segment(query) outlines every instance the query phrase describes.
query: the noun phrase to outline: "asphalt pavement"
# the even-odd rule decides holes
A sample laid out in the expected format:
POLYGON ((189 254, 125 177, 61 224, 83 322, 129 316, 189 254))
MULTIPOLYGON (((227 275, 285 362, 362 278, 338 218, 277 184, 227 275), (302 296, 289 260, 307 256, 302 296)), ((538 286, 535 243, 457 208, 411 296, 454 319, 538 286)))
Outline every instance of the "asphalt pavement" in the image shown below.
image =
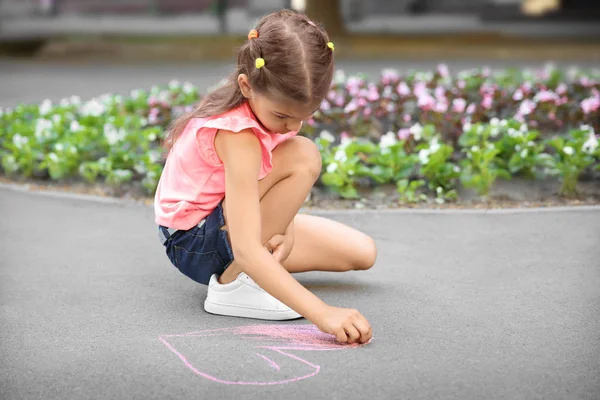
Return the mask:
POLYGON ((379 250, 377 263, 370 271, 339 273, 308 273, 295 275, 299 281, 329 304, 359 309, 371 322, 375 338, 366 346, 341 346, 304 319, 280 323, 210 315, 201 307, 207 290, 182 275, 169 263, 157 239, 152 207, 129 203, 40 194, 3 185, 0 196, 0 399, 367 399, 599 399, 600 390, 600 206, 548 211, 322 211, 317 213, 363 230, 376 240, 379 250))

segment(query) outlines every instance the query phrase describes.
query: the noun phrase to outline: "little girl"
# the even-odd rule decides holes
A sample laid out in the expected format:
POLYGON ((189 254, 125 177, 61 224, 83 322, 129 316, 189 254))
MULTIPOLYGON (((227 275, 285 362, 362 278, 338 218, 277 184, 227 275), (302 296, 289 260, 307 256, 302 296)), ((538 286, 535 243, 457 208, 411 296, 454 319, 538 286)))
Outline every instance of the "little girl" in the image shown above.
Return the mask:
POLYGON ((174 121, 164 142, 169 155, 155 195, 155 213, 160 237, 170 261, 184 274, 195 281, 209 286, 204 310, 213 314, 272 320, 285 320, 305 317, 323 331, 346 343, 364 343, 370 340, 372 332, 368 321, 357 311, 327 305, 295 280, 290 273, 313 271, 345 271, 370 269, 375 262, 377 252, 374 240, 357 230, 328 219, 298 213, 321 171, 320 153, 312 141, 297 134, 303 124, 318 108, 329 89, 334 71, 333 46, 326 32, 302 14, 287 9, 263 17, 238 52, 236 69, 226 84, 208 94, 194 111, 174 121))

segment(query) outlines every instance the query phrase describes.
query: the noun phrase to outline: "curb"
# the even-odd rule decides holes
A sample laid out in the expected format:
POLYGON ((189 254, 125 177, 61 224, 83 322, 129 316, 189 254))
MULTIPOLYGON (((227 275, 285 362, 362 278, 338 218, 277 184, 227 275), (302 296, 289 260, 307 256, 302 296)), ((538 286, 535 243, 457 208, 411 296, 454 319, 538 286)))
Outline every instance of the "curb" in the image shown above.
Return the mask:
MULTIPOLYGON (((507 214, 540 213, 568 212, 579 211, 595 211, 600 212, 600 205, 583 205, 579 206, 560 206, 538 207, 478 209, 474 208, 453 209, 443 208, 407 208, 385 209, 333 209, 301 208, 300 212, 318 215, 353 214, 464 214, 507 214)), ((140 200, 128 199, 121 199, 110 197, 105 197, 94 195, 73 193, 60 191, 43 189, 39 190, 31 190, 29 185, 23 185, 12 183, 0 183, 0 190, 8 190, 59 199, 65 199, 85 201, 106 204, 111 204, 125 206, 134 206, 153 207, 140 200)))

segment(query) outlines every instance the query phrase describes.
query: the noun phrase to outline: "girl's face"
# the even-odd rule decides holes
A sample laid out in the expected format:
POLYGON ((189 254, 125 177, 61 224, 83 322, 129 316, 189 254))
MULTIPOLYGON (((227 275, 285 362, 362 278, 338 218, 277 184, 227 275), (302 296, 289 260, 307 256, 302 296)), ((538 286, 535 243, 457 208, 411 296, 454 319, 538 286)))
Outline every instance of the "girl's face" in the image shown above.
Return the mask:
POLYGON ((248 100, 251 109, 261 124, 271 133, 284 134, 292 131, 296 131, 300 130, 303 121, 310 119, 314 113, 320 106, 320 102, 316 102, 309 104, 304 104, 296 102, 292 100, 280 100, 272 99, 264 95, 259 94, 252 90, 247 81, 246 75, 239 75, 244 78, 238 79, 242 93, 248 100))

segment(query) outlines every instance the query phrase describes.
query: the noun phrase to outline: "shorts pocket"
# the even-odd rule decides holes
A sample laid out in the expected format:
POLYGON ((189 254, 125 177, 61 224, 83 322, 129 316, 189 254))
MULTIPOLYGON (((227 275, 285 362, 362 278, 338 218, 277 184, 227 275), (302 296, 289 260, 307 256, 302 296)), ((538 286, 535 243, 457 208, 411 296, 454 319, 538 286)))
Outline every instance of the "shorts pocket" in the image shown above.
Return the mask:
POLYGON ((207 285, 209 283, 210 279, 213 274, 221 274, 225 268, 225 264, 216 250, 201 252, 188 251, 183 247, 175 245, 174 250, 175 266, 185 275, 196 282, 207 285))

